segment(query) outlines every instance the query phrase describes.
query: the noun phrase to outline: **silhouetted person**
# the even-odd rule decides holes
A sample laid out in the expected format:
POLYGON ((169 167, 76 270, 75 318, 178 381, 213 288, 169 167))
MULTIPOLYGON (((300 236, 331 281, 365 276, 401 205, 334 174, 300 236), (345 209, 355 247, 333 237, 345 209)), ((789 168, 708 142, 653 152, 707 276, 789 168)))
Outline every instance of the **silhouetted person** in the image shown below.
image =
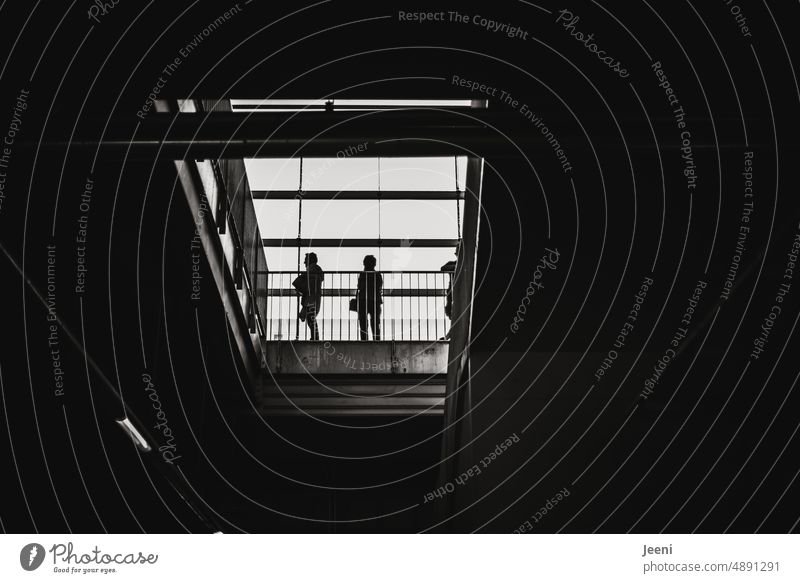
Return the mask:
POLYGON ((364 271, 359 275, 357 289, 358 316, 361 340, 368 340, 368 325, 367 321, 369 316, 372 328, 373 340, 377 341, 381 339, 380 330, 380 324, 383 280, 381 274, 375 271, 376 259, 373 255, 366 255, 363 261, 364 271))
POLYGON ((317 321, 317 317, 321 309, 322 291, 322 283, 324 279, 324 272, 317 263, 318 259, 316 253, 310 252, 305 255, 304 263, 306 267, 305 280, 305 285, 301 290, 301 304, 300 319, 304 319, 310 331, 310 340, 319 340, 319 331, 317 321))
POLYGON ((457 266, 456 260, 451 260, 444 264, 440 269, 443 272, 450 274, 446 296, 446 300, 444 310, 447 317, 452 319, 452 293, 453 277, 457 266))
MULTIPOLYGON (((440 269, 441 271, 450 274, 449 279, 444 310, 447 318, 452 320, 453 288, 453 281, 457 265, 457 261, 460 248, 460 241, 459 244, 456 248, 455 255, 456 253, 456 259, 446 262, 440 269)), ((449 339, 450 334, 449 330, 442 339, 449 339)))

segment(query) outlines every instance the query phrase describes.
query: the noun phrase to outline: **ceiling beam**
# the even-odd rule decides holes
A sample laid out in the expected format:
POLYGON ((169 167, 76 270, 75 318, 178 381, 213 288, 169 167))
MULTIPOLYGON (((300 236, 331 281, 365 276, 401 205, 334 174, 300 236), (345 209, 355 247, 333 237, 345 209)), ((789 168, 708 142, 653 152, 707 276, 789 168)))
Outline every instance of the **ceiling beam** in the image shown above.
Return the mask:
POLYGON ((359 239, 354 239, 294 238, 262 238, 263 246, 272 247, 285 247, 289 248, 306 247, 379 247, 383 248, 396 247, 441 248, 456 247, 459 241, 458 239, 359 239))
MULTIPOLYGON (((329 190, 310 190, 301 192, 303 200, 375 200, 379 198, 383 200, 455 200, 464 198, 464 191, 421 191, 385 190, 381 191, 371 190, 360 191, 356 190, 343 191, 329 190)), ((254 200, 292 200, 300 198, 297 190, 253 190, 252 195, 254 200)))
MULTIPOLYGON (((344 111, 303 113, 299 114, 267 112, 254 114, 230 112, 194 113, 164 113, 151 111, 142 119, 131 117, 108 119, 96 117, 82 119, 77 128, 66 120, 55 123, 41 140, 29 139, 18 143, 21 149, 76 153, 93 156, 98 153, 105 159, 130 160, 236 158, 293 158, 418 157, 464 155, 487 157, 518 157, 522 155, 553 154, 553 147, 533 122, 533 111, 494 111, 483 109, 437 110, 420 109, 362 112, 344 111)), ((558 128, 558 144, 584 143, 586 136, 570 121, 553 118, 549 127, 558 128)), ((657 147, 641 120, 633 120, 639 132, 626 138, 629 149, 657 147)), ((592 136, 596 148, 621 148, 623 144, 617 131, 599 131, 592 136)), ((718 144, 699 139, 694 145, 696 150, 708 148, 739 148, 737 143, 718 144)), ((680 141, 670 140, 659 144, 662 150, 681 148, 680 141)), ((783 145, 794 151, 798 142, 791 139, 783 145)), ((669 124, 672 120, 654 120, 655 124, 669 124)))
POLYGON ((533 128, 532 124, 522 125, 518 112, 490 112, 478 109, 455 111, 412 110, 363 112, 310 112, 299 114, 266 112, 255 114, 228 112, 196 113, 165 113, 150 111, 144 119, 118 118, 112 119, 86 118, 76 127, 59 123, 41 140, 20 142, 21 147, 37 150, 93 154, 97 152, 108 158, 131 159, 283 158, 302 157, 333 158, 443 156, 518 152, 518 148, 553 149, 533 128))

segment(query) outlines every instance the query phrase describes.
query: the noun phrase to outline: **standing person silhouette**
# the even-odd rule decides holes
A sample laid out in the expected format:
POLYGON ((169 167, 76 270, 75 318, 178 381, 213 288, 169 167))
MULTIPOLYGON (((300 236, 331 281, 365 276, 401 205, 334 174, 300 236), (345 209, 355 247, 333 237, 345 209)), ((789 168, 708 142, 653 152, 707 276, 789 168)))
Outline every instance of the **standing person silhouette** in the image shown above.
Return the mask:
POLYGON ((375 271, 376 259, 373 255, 368 255, 363 258, 364 271, 359 275, 357 289, 358 316, 360 333, 360 340, 368 340, 368 316, 370 316, 373 340, 377 341, 381 340, 380 325, 383 280, 381 274, 375 271))
MULTIPOLYGON (((441 271, 449 274, 449 278, 446 294, 446 298, 444 310, 446 317, 451 320, 453 316, 452 312, 453 304, 453 281, 457 267, 458 256, 461 248, 461 242, 459 241, 455 251, 456 259, 446 262, 440 269, 441 271)), ((450 331, 449 328, 444 337, 440 338, 440 340, 445 340, 450 338, 450 331)))
POLYGON ((301 304, 300 319, 305 321, 310 331, 310 340, 314 341, 319 340, 319 330, 317 322, 317 317, 321 309, 322 291, 322 283, 324 279, 324 272, 318 264, 318 259, 316 253, 310 252, 305 255, 304 263, 306 267, 305 284, 301 290, 301 304))

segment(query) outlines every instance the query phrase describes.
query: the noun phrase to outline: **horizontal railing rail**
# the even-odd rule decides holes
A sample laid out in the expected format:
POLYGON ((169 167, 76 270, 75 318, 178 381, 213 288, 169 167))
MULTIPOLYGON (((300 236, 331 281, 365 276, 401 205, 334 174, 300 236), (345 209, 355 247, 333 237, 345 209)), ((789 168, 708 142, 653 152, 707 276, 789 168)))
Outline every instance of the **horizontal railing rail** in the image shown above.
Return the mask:
POLYGON ((310 200, 442 200, 464 200, 465 192, 460 190, 452 191, 388 190, 307 190, 300 191, 295 190, 253 190, 252 195, 254 200, 296 200, 301 198, 305 201, 310 200))
MULTIPOLYGON (((445 271, 334 271, 324 273, 319 297, 313 308, 319 340, 393 340, 419 340, 432 341, 448 338, 450 320, 445 310, 451 283, 452 273, 445 271), (363 294, 358 294, 358 280, 361 273, 380 274, 382 286, 367 285, 363 294), (351 300, 355 300, 356 312, 350 310, 351 300), (374 320, 378 325, 373 329, 370 320, 374 320), (362 331, 362 326, 367 331, 366 338, 362 331)), ((298 315, 302 307, 301 294, 291 285, 298 275, 306 275, 305 271, 278 271, 267 273, 267 307, 266 311, 267 335, 268 340, 314 340, 313 323, 301 321, 298 315)))
POLYGON ((386 239, 368 238, 265 238, 261 241, 265 247, 282 247, 286 248, 309 247, 335 247, 339 248, 350 247, 390 247, 455 248, 460 243, 458 239, 405 238, 400 239, 396 238, 386 239))

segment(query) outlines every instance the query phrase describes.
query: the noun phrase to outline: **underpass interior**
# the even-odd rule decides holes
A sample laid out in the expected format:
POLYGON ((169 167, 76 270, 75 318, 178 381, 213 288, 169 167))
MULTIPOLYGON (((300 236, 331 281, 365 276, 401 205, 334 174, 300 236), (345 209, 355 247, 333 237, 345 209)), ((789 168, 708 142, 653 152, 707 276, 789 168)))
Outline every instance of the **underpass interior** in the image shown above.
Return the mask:
MULTIPOLYGON (((296 42, 303 15, 278 6, 295 25, 261 30, 260 18, 242 18, 203 44, 140 118, 144 93, 189 39, 218 17, 218 7, 199 5, 180 19, 173 5, 134 22, 109 67, 96 33, 85 38, 88 51, 53 54, 55 69, 69 71, 69 91, 59 91, 59 78, 38 79, 50 110, 25 119, 6 192, 33 193, 35 204, 9 196, 3 204, 4 232, 21 271, 8 293, 27 309, 6 311, 6 326, 32 332, 30 343, 11 342, 4 364, 35 390, 6 391, 19 475, 35 487, 39 531, 72 532, 512 532, 565 488, 570 494, 532 528, 537 532, 714 531, 790 530, 797 516, 785 511, 800 484, 774 454, 796 460, 794 379, 797 344, 788 314, 797 310, 797 294, 789 294, 770 338, 773 361, 746 359, 781 280, 797 222, 797 174, 791 171, 799 134, 791 122, 797 113, 780 55, 758 62, 719 17, 713 28, 745 71, 736 75, 746 121, 725 75, 699 92, 686 61, 644 3, 625 8, 660 30, 646 44, 680 92, 703 188, 691 195, 680 132, 651 62, 596 5, 581 9, 609 27, 609 52, 624 55, 632 77, 623 81, 590 54, 586 72, 574 68, 586 51, 547 16, 523 1, 503 7, 509 22, 528 23, 540 42, 504 38, 486 55, 486 31, 461 26, 415 25, 383 17, 358 27, 338 26, 296 42), (381 340, 360 341, 357 312, 350 312, 363 257, 371 253, 384 277, 381 340), (727 298, 721 300, 741 220, 744 158, 754 155, 759 198, 748 224, 753 234, 727 298), (299 297, 292 283, 311 251, 326 274, 321 290, 318 341, 298 317, 299 297), (67 389, 54 396, 47 306, 31 289, 48 290, 48 244, 57 259, 57 334, 67 389), (85 290, 76 293, 78 224, 87 232, 85 290), (161 16, 174 24, 146 53, 139 44, 144 26, 166 31, 161 16), (127 419, 150 445, 146 451, 121 430, 118 419, 127 419), (763 91, 762 74, 783 89, 763 91), (47 366, 29 366, 29 354, 42 356, 47 366), (47 457, 21 455, 21 447, 41 450, 47 457), (764 499, 777 505, 765 520, 764 499)), ((364 7, 324 2, 314 9, 320 23, 363 22, 364 7)), ((10 481, 15 501, 2 518, 8 524, 31 524, 22 486, 10 481)))
MULTIPOLYGON (((218 240, 231 277, 242 277, 237 294, 255 354, 251 368, 242 385, 244 401, 224 396, 225 406, 216 403, 222 424, 213 450, 226 452, 214 471, 226 476, 249 468, 248 480, 261 485, 269 500, 262 510, 272 515, 268 528, 279 531, 352 532, 380 529, 403 531, 423 530, 437 514, 419 501, 442 477, 448 375, 451 335, 467 328, 469 314, 462 309, 461 326, 451 326, 451 319, 459 319, 453 288, 472 282, 468 270, 456 271, 460 249, 475 249, 475 232, 462 235, 468 195, 478 196, 481 178, 463 156, 369 158, 367 147, 342 148, 332 158, 245 158, 243 170, 227 161, 178 165, 189 206, 207 228, 196 231, 208 251, 218 240), (305 258, 313 252, 322 271, 315 308, 316 331, 312 333, 305 300, 294 284, 297 277, 309 279, 305 258), (364 256, 372 255, 382 285, 359 290, 364 256), (362 331, 359 319, 361 302, 374 320, 362 331)), ((231 111, 255 117, 265 113, 301 118, 322 108, 347 112, 374 112, 449 105, 434 101, 302 101, 212 102, 184 100, 160 105, 186 114, 231 111)), ((225 508, 236 518, 228 520, 249 530, 263 528, 263 512, 253 514, 250 503, 226 490, 225 508)), ((470 108, 473 102, 452 102, 449 107, 470 108)), ((205 420, 203 434, 214 432, 205 420)), ((454 339, 464 345, 464 333, 454 339)))

